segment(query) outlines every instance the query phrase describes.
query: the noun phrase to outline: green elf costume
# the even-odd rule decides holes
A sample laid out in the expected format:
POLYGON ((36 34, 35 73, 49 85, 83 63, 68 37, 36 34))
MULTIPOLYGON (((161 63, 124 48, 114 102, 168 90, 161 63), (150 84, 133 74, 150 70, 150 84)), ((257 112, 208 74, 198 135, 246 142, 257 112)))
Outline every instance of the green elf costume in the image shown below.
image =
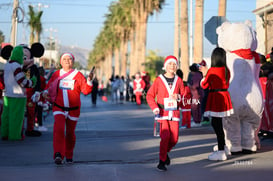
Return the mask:
POLYGON ((32 77, 29 81, 22 70, 23 60, 24 55, 22 46, 16 46, 12 51, 9 61, 6 64, 4 68, 4 81, 5 85, 4 96, 4 100, 2 117, 1 132, 2 140, 23 140, 24 138, 22 131, 23 122, 26 104, 26 88, 35 86, 37 79, 36 77, 32 77))

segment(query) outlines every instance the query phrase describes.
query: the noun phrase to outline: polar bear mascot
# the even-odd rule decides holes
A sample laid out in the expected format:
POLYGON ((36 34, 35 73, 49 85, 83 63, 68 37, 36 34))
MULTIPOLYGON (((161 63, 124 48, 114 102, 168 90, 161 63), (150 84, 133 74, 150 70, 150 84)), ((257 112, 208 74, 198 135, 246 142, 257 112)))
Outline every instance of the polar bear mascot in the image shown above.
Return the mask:
POLYGON ((259 77, 260 64, 259 55, 255 52, 257 45, 256 33, 252 26, 250 21, 246 21, 245 23, 234 23, 226 22, 216 29, 218 36, 218 42, 219 46, 225 49, 227 53, 227 65, 231 74, 229 90, 234 110, 234 114, 231 116, 224 119, 223 123, 226 134, 226 139, 227 149, 229 149, 233 155, 244 153, 247 154, 255 152, 257 148, 255 144, 255 131, 259 126, 263 108, 263 101, 261 87, 259 81, 259 77))

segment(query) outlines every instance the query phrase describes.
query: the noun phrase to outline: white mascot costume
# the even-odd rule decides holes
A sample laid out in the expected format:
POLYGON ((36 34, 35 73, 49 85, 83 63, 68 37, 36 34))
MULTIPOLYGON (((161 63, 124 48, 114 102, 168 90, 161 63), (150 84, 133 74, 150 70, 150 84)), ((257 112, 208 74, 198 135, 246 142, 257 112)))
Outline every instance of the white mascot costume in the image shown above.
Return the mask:
POLYGON ((258 55, 255 51, 257 47, 256 32, 252 27, 251 22, 247 21, 244 23, 234 23, 226 22, 217 28, 218 40, 219 47, 221 47, 225 49, 227 53, 227 65, 231 74, 229 90, 233 106, 234 111, 233 115, 224 119, 223 123, 225 131, 227 148, 229 148, 232 154, 244 153, 247 154, 252 153, 256 151, 255 138, 255 131, 259 126, 263 108, 263 101, 261 87, 259 81, 260 60, 258 55))

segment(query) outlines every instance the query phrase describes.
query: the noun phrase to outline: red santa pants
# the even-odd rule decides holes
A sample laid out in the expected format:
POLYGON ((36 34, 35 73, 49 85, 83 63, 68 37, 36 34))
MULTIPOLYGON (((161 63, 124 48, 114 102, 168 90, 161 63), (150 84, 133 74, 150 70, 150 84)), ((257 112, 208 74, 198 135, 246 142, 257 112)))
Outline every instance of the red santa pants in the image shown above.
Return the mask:
POLYGON ((62 157, 62 160, 65 156, 68 159, 72 159, 73 157, 73 152, 75 145, 76 140, 75 131, 77 121, 73 121, 68 118, 65 118, 65 115, 59 114, 58 114, 54 116, 55 122, 54 121, 53 136, 53 140, 54 156, 56 152, 57 152, 61 153, 62 157), (66 127, 66 132, 65 130, 66 127))
POLYGON ((159 154, 160 160, 165 162, 167 158, 167 153, 171 151, 171 150, 176 144, 178 140, 179 132, 179 123, 178 121, 174 121, 162 120, 161 123, 160 135, 161 139, 160 146, 160 152, 159 154))
POLYGON ((182 111, 182 126, 185 126, 186 124, 187 128, 191 128, 191 111, 182 111))
POLYGON ((27 127, 26 131, 30 131, 34 130, 35 114, 35 103, 30 103, 33 105, 31 105, 27 103, 27 127))
POLYGON ((137 92, 135 95, 136 97, 136 103, 139 105, 141 105, 141 99, 142 93, 137 92))

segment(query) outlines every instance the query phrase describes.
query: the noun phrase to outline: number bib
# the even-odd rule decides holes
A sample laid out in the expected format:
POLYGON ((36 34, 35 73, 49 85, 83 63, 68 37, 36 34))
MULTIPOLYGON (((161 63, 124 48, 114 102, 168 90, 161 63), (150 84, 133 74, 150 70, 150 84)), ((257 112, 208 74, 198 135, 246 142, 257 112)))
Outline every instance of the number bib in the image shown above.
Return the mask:
POLYGON ((164 98, 164 110, 171 111, 173 110, 177 110, 177 101, 174 99, 168 98, 164 98))
POLYGON ((70 80, 62 79, 61 81, 60 79, 60 84, 59 85, 60 89, 73 90, 74 88, 74 86, 75 80, 70 80))

